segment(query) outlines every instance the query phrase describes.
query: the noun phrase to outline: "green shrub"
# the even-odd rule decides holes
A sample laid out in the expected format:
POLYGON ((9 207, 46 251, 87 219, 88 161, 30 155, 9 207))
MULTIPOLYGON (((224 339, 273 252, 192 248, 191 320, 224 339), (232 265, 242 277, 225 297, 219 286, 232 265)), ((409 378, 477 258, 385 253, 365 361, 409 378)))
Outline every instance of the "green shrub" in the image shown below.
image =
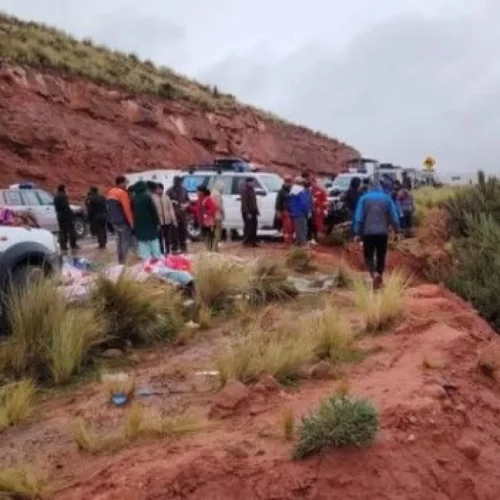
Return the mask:
POLYGON ((316 413, 304 418, 299 429, 299 439, 293 454, 294 459, 301 459, 320 452, 333 448, 349 446, 362 447, 371 444, 377 432, 379 425, 379 421, 377 412, 370 402, 365 400, 357 400, 345 395, 336 395, 321 403, 316 413))
POLYGON ((500 310, 498 301, 500 296, 500 223, 496 221, 493 215, 483 215, 478 217, 466 216, 465 232, 469 234, 467 238, 461 238, 454 241, 452 253, 455 263, 453 272, 446 281, 447 286, 472 304, 486 320, 492 324, 496 329, 500 329, 500 310))

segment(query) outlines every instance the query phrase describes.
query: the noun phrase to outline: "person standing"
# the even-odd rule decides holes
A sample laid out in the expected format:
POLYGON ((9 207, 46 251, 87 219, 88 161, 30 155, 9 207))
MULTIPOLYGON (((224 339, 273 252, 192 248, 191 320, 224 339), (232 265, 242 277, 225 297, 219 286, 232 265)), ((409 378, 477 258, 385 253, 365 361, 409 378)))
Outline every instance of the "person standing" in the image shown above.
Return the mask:
POLYGON ((177 226, 173 228, 172 249, 174 253, 182 252, 183 253, 187 252, 187 212, 190 202, 187 190, 183 186, 183 180, 181 176, 176 176, 172 187, 168 190, 167 194, 172 202, 177 223, 177 226))
POLYGON ((293 223, 288 208, 288 200, 293 183, 292 177, 289 175, 284 176, 284 182, 280 190, 277 194, 275 208, 277 225, 276 229, 281 230, 286 245, 291 245, 293 242, 293 223))
POLYGON ((113 227, 117 240, 117 255, 119 264, 125 264, 129 251, 134 247, 133 232, 134 219, 131 204, 131 194, 133 190, 127 191, 127 179, 121 175, 115 179, 115 186, 108 191, 107 196, 108 217, 113 227))
POLYGON ((219 251, 219 244, 222 238, 222 233, 225 217, 225 211, 223 199, 223 193, 224 185, 222 181, 215 181, 212 192, 212 198, 216 206, 215 219, 213 249, 214 253, 219 251))
POLYGON ((312 197, 313 215, 314 220, 312 226, 314 230, 313 240, 314 242, 314 236, 317 240, 318 235, 325 235, 325 219, 328 214, 328 196, 326 190, 321 187, 315 177, 311 177, 311 188, 310 188, 312 197))
POLYGON ((410 191, 403 187, 398 191, 397 196, 397 202, 399 209, 401 213, 402 228, 404 231, 406 237, 411 236, 412 231, 413 219, 413 215, 415 207, 414 204, 413 197, 410 191))
POLYGON ((54 206, 57 218, 59 230, 59 241, 62 252, 67 252, 68 248, 68 239, 72 251, 76 251, 78 247, 76 240, 76 232, 74 226, 74 215, 71 208, 64 184, 60 184, 57 188, 57 191, 54 197, 54 206))
POLYGON ((303 178, 302 186, 304 187, 305 191, 309 198, 309 204, 311 207, 311 211, 308 217, 307 222, 307 241, 314 245, 316 243, 317 231, 315 225, 315 219, 313 199, 312 189, 311 176, 309 172, 302 172, 302 180, 303 178))
POLYGON ((383 283, 383 276, 388 246, 388 237, 390 226, 392 226, 395 232, 399 233, 400 227, 398 210, 390 194, 385 193, 379 182, 374 182, 369 191, 359 199, 356 208, 354 218, 354 232, 356 239, 362 238, 365 263, 373 281, 374 289, 378 289, 383 283))
POLYGON ((160 183, 155 185, 155 190, 152 196, 158 212, 160 223, 159 234, 160 248, 162 253, 166 255, 170 253, 170 247, 172 231, 177 226, 177 221, 172 202, 169 197, 165 194, 164 185, 160 183))
POLYGON ((217 205, 209 189, 205 187, 201 211, 202 209, 202 229, 207 250, 210 251, 214 251, 216 218, 217 210, 217 205))
POLYGON ((241 190, 241 209, 244 226, 243 246, 247 246, 254 247, 258 246, 257 241, 257 233, 259 212, 257 198, 255 191, 255 181, 253 177, 247 177, 241 190))
POLYGON ((86 202, 87 212, 92 235, 97 236, 98 246, 99 249, 105 249, 107 242, 107 203, 106 199, 99 191, 97 187, 93 186, 90 189, 86 202))
POLYGON ((134 217, 134 228, 135 236, 138 242, 138 255, 140 259, 145 260, 153 258, 161 259, 162 255, 158 233, 159 235, 160 219, 159 214, 152 197, 148 189, 147 183, 140 181, 136 184, 135 191, 135 195, 132 201, 132 206, 134 217))
POLYGON ((297 177, 295 183, 291 189, 289 198, 288 199, 288 209, 293 222, 295 232, 296 244, 297 246, 301 247, 307 244, 308 239, 308 219, 310 218, 312 210, 312 203, 307 189, 304 185, 304 181, 303 177, 297 177))
POLYGON ((351 179, 349 188, 348 189, 344 196, 344 200, 347 210, 352 217, 354 215, 357 203, 361 195, 360 187, 361 185, 361 179, 356 176, 351 179))

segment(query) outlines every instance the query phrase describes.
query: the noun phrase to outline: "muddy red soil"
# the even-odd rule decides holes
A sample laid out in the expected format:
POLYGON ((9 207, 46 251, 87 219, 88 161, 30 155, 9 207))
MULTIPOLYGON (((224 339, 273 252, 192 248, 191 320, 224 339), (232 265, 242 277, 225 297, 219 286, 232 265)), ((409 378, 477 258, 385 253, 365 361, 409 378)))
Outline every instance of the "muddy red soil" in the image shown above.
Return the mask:
MULTIPOLYGON (((56 500, 97 499, 101 500, 208 499, 387 499, 391 500, 498 499, 500 491, 500 387, 496 381, 480 373, 477 367, 477 353, 496 337, 494 332, 467 304, 437 285, 419 285, 408 290, 405 297, 405 319, 390 332, 378 336, 359 338, 359 346, 369 353, 360 363, 350 366, 348 376, 350 394, 370 398, 379 411, 381 426, 375 444, 364 450, 336 450, 299 462, 290 460, 293 444, 284 440, 282 418, 285 409, 292 411, 297 421, 338 389, 339 380, 305 380, 294 388, 281 388, 268 380, 249 389, 234 387, 236 394, 219 391, 211 378, 196 372, 213 369, 212 354, 238 326, 236 320, 221 324, 189 341, 186 346, 135 354, 133 368, 138 384, 163 389, 147 403, 165 409, 187 409, 191 415, 207 419, 207 428, 187 438, 146 440, 111 456, 93 457, 76 449, 71 437, 70 424, 78 416, 90 418, 111 430, 123 417, 123 410, 110 408, 99 384, 89 384, 47 401, 40 409, 38 419, 0 435, 1 461, 7 463, 20 456, 31 459, 35 454, 50 476, 51 482, 60 486, 56 500)), ((350 292, 334 292, 330 296, 331 303, 340 303, 350 292)), ((295 312, 301 315, 301 308, 294 306, 295 312)))

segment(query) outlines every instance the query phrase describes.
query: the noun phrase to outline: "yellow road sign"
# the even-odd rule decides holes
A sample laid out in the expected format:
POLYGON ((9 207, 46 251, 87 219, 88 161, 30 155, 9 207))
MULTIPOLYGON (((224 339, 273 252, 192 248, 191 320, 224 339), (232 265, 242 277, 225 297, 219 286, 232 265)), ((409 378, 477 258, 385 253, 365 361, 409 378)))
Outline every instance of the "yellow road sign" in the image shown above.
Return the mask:
POLYGON ((428 170, 431 170, 434 166, 436 163, 435 159, 430 156, 426 157, 423 163, 424 167, 428 170))

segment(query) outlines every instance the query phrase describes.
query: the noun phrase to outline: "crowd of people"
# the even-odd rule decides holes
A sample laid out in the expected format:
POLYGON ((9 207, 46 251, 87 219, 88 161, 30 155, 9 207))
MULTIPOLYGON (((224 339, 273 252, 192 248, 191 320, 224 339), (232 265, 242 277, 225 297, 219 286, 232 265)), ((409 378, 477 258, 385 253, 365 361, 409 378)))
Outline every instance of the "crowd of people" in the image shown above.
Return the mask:
MULTIPOLYGON (((117 176, 114 187, 104 195, 95 187, 90 188, 86 201, 86 206, 91 233, 96 237, 100 249, 106 248, 108 231, 116 235, 117 256, 119 263, 125 263, 130 253, 136 253, 140 259, 160 258, 168 253, 183 253, 187 251, 188 220, 191 215, 200 228, 207 250, 218 251, 222 236, 225 216, 222 182, 216 182, 211 190, 204 186, 198 186, 194 214, 187 190, 183 186, 182 177, 176 177, 172 187, 167 190, 159 183, 140 181, 130 186, 124 176, 117 176)), ((390 226, 397 233, 411 231, 414 211, 411 181, 403 175, 403 182, 393 181, 389 175, 373 179, 353 178, 342 200, 352 219, 352 238, 362 240, 366 265, 376 287, 382 285, 390 226)), ((286 245, 302 246, 316 244, 317 238, 325 232, 325 222, 329 207, 327 192, 307 171, 295 178, 286 175, 276 199, 275 227, 282 233, 286 245)), ((244 180, 241 190, 241 212, 243 223, 243 246, 252 247, 258 246, 257 233, 260 213, 254 178, 250 176, 244 180)), ((64 185, 59 185, 54 201, 59 225, 61 250, 66 251, 69 245, 73 250, 78 248, 71 209, 64 185)))

